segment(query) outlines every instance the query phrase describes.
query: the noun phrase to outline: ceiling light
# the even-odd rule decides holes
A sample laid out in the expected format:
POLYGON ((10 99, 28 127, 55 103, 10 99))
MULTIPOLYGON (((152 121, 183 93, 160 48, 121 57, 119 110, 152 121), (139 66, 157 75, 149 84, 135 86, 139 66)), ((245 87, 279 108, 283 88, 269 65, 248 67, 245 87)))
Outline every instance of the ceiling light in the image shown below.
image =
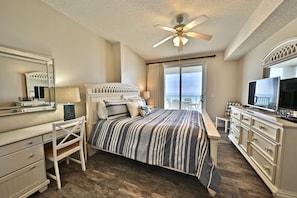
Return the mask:
POLYGON ((181 36, 176 36, 173 40, 174 46, 179 47, 180 42, 180 38, 181 40, 183 45, 185 45, 188 41, 189 40, 185 37, 181 36))

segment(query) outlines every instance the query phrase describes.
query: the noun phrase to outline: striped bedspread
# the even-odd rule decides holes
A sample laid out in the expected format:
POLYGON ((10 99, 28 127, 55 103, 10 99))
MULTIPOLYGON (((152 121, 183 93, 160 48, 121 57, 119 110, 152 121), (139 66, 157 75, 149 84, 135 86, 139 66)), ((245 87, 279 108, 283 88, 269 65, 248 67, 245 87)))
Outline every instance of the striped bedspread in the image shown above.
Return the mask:
POLYGON ((203 185, 219 193, 220 176, 210 157, 210 150, 209 141, 205 129, 202 116, 198 111, 176 110, 153 109, 151 114, 144 117, 138 116, 134 118, 124 117, 112 120, 99 120, 94 131, 89 139, 89 143, 99 149, 119 154, 128 158, 132 159, 153 165, 169 167, 187 173, 195 175, 203 185))

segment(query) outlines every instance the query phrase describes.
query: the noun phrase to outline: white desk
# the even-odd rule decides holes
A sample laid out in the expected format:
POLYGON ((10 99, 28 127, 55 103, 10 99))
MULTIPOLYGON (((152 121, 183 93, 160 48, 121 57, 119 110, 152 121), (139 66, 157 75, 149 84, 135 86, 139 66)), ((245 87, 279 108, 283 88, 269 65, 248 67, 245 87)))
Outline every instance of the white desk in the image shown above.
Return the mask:
MULTIPOLYGON (((43 145, 52 141, 52 122, 43 124, 11 131, 0 133, 0 197, 27 197, 37 191, 42 192, 47 189, 49 181, 46 177, 44 151, 44 147, 43 145)), ((56 137, 62 137, 65 135, 62 131, 56 137)), ((85 158, 86 156, 86 138, 84 146, 85 150, 85 158)))
POLYGON ((20 129, 6 132, 2 133, 0 133, 0 146, 6 145, 26 139, 38 136, 42 136, 48 134, 52 132, 52 123, 45 123, 47 124, 43 124, 25 128, 20 129))

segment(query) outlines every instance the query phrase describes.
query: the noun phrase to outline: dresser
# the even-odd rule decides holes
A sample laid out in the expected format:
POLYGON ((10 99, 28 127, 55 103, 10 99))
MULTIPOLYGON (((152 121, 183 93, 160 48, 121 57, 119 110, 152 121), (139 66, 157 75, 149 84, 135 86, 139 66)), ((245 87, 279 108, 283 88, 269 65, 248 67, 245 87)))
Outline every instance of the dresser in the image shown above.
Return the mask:
POLYGON ((49 184, 49 180, 46 177, 43 144, 41 136, 37 136, 5 145, 1 146, 0 151, 0 197, 26 197, 31 194, 39 190, 41 192, 47 189, 47 185, 49 184))
MULTIPOLYGON (((45 191, 50 181, 47 179, 46 175, 44 151, 44 144, 52 142, 52 122, 43 124, 26 128, 0 133, 0 198, 5 197, 27 197, 38 191, 41 192, 45 191)), ((64 131, 57 131, 57 138, 65 136, 64 131)), ((84 144, 85 148, 86 144, 84 144)))
POLYGON ((240 107, 231 107, 231 123, 229 135, 228 137, 250 164, 258 174, 271 191, 275 197, 297 197, 297 124, 278 118, 276 114, 259 110, 240 107))

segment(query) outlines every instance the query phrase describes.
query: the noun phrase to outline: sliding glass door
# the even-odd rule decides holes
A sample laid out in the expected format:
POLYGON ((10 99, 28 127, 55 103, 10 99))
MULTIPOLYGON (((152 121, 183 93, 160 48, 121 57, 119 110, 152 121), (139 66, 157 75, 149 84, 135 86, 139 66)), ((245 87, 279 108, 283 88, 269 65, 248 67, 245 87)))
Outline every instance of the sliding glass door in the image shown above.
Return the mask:
POLYGON ((186 66, 170 67, 164 68, 164 105, 165 109, 181 109, 196 110, 200 110, 204 105, 203 95, 204 91, 204 77, 204 65, 194 65, 192 66, 186 66))
POLYGON ((181 93, 180 84, 181 79, 180 76, 180 72, 181 68, 179 67, 167 67, 169 68, 164 68, 164 108, 167 109, 180 109, 180 97, 181 93))

